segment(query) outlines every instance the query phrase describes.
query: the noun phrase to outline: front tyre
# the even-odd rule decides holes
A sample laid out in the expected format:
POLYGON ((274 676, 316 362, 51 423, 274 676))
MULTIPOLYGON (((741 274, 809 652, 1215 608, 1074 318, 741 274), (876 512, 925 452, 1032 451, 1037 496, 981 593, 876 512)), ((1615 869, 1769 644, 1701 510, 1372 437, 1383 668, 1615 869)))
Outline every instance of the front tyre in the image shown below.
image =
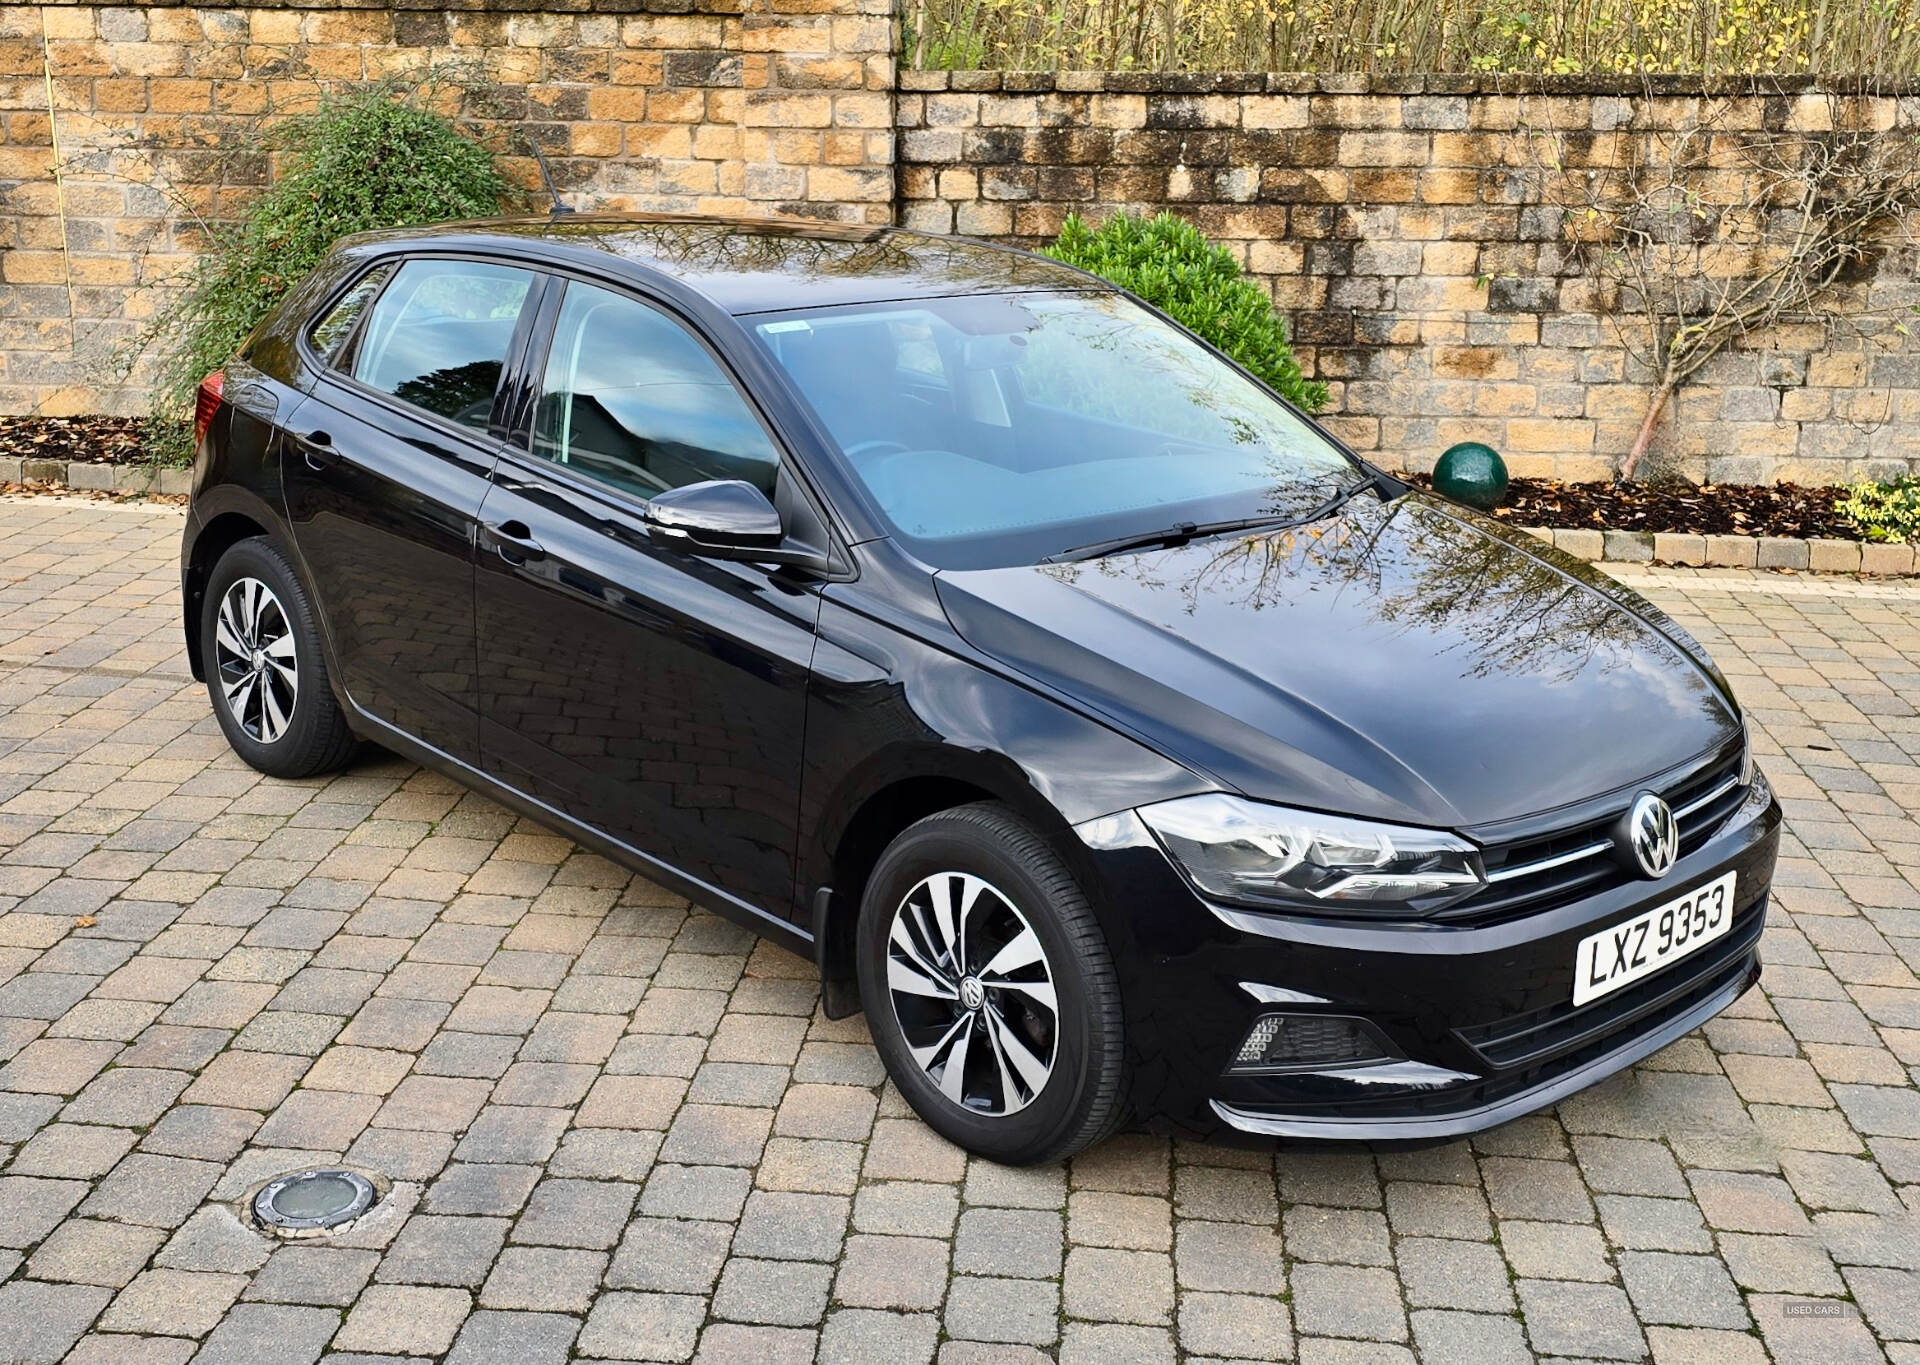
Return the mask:
POLYGON ((308 597, 286 559, 265 538, 251 538, 232 545, 214 566, 202 605, 201 655, 215 715, 231 747, 247 764, 268 775, 287 778, 307 777, 339 768, 349 759, 357 744, 330 690, 318 632, 308 597))
POLYGON ((889 1075, 924 1122, 959 1146, 999 1162, 1021 1165, 1059 1161, 1109 1135, 1124 1114, 1125 1071, 1120 993, 1109 950, 1091 908, 1071 872, 1036 829, 1004 806, 982 803, 939 813, 908 827, 885 851, 868 881, 857 926, 859 983, 869 1026, 889 1075))

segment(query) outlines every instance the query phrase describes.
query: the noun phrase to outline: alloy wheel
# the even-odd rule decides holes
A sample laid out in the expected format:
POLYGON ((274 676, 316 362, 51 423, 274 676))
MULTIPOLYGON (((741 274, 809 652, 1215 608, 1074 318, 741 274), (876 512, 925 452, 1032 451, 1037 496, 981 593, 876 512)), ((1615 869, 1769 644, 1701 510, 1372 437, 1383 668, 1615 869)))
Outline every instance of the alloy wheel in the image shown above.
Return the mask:
POLYGON ((912 888, 896 908, 889 934, 887 984, 895 1016, 913 1059, 947 1099, 971 1111, 996 1118, 1024 1109, 1045 1087, 1055 1062, 1059 1029, 1057 993, 1044 946, 1030 922, 1005 894, 978 876, 950 870, 929 876, 912 888))
POLYGON ((292 719, 299 684, 293 630, 282 603, 269 586, 255 577, 241 577, 233 582, 222 597, 214 629, 219 684, 232 718, 247 736, 263 744, 272 744, 284 735, 292 719))

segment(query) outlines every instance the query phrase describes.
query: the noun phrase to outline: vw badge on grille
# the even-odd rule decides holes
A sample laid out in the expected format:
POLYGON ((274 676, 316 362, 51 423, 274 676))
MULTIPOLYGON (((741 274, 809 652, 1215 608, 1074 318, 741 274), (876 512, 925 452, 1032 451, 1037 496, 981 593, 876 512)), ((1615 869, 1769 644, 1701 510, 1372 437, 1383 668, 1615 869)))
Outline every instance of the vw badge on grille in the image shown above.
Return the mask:
POLYGON ((1647 877, 1658 879, 1670 871, 1677 858, 1679 845, 1678 825, 1668 804, 1653 793, 1642 793, 1633 803, 1626 820, 1627 841, 1638 864, 1647 877))

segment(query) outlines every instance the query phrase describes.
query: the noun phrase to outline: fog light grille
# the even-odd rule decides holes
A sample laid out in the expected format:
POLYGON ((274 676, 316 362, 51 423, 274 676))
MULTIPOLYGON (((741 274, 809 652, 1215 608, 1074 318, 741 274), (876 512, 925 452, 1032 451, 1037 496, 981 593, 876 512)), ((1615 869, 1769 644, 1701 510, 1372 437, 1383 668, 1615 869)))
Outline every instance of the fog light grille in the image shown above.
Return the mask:
POLYGON ((1257 1020, 1247 1035, 1233 1063, 1233 1070, 1330 1067, 1392 1060, 1395 1055, 1373 1029, 1362 1020, 1335 1016, 1268 1014, 1257 1020))

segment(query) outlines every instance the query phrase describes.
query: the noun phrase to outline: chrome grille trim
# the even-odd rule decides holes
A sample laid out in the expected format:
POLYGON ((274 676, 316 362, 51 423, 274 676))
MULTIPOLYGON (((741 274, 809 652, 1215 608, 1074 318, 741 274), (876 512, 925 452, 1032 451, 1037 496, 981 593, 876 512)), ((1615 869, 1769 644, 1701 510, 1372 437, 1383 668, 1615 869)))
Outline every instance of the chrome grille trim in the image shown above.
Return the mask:
POLYGON ((1683 806, 1676 808, 1673 813, 1676 818, 1681 820, 1722 798, 1739 785, 1739 778, 1735 776, 1727 779, 1708 792, 1683 806))
POLYGON ((1503 868, 1486 874, 1486 882, 1495 883, 1530 875, 1573 863, 1609 851, 1613 846, 1611 840, 1602 840, 1557 856, 1503 868))

